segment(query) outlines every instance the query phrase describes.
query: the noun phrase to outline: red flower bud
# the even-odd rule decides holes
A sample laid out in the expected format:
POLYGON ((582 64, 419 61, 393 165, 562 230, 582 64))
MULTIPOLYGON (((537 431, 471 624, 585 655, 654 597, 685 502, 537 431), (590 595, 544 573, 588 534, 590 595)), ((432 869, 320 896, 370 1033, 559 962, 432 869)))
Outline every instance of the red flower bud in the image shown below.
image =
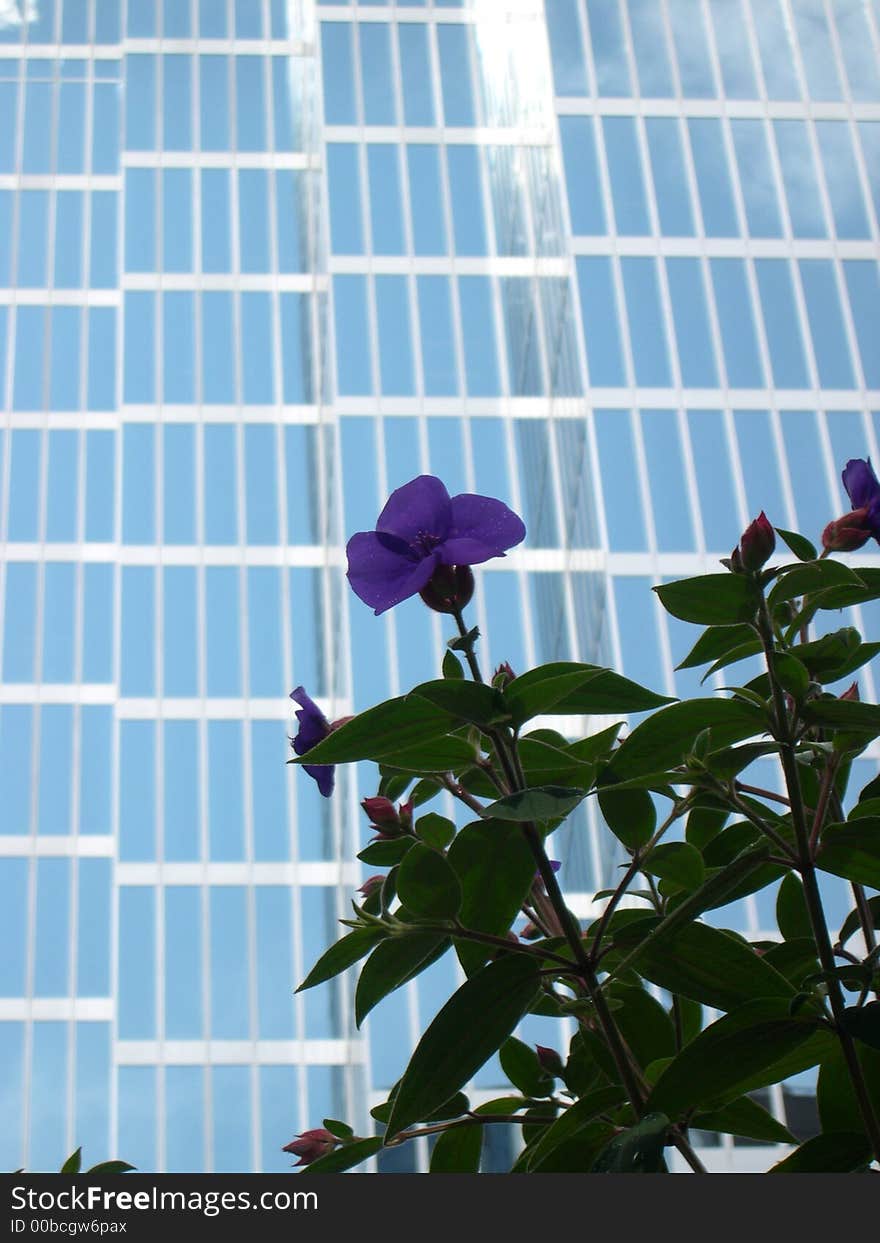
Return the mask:
POLYGON ((868 506, 855 510, 828 524, 823 532, 822 539, 823 548, 830 552, 848 552, 860 549, 871 537, 873 532, 868 515, 868 506))
POLYGON ((472 599, 474 588, 474 577, 469 565, 440 565, 428 583, 419 593, 422 600, 432 610, 442 613, 451 613, 462 610, 472 599))
POLYGON ((332 1150, 341 1141, 325 1128, 318 1128, 304 1132, 288 1144, 283 1146, 282 1150, 300 1158, 295 1166, 304 1166, 310 1164, 332 1150))
POLYGON ((398 811, 399 821, 402 829, 408 831, 412 826, 412 818, 414 807, 412 800, 399 804, 398 811))
POLYGON ((381 874, 377 874, 370 877, 356 890, 366 898, 381 888, 386 878, 381 874))
POLYGON ((386 798, 378 796, 364 799, 361 804, 372 824, 381 829, 390 826, 399 827, 399 815, 392 802, 386 798))
POLYGON ((558 1052, 554 1049, 545 1046, 535 1045, 536 1052, 540 1065, 545 1072, 555 1077, 561 1076, 564 1070, 563 1062, 558 1052))
POLYGON ((516 674, 508 662, 504 662, 498 666, 493 675, 491 681, 492 686, 502 690, 516 678, 516 674))
POLYGON ((519 934, 521 940, 528 941, 536 940, 544 936, 541 931, 532 921, 528 921, 519 934))
POLYGON ((740 538, 739 555, 743 569, 747 572, 754 572, 761 569, 774 552, 776 543, 775 531, 763 511, 747 528, 740 538))
POLYGON ((842 693, 838 698, 841 700, 859 702, 860 700, 860 695, 857 681, 854 681, 847 690, 842 693))

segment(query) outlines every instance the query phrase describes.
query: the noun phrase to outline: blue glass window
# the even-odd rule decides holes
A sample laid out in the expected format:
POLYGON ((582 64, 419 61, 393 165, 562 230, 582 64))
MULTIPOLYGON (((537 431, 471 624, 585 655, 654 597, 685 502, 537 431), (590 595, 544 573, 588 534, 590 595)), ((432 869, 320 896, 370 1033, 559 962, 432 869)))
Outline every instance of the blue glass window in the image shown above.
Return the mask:
POLYGON ((667 47, 662 10, 655 0, 627 0, 630 28, 637 65, 640 92, 643 97, 667 98, 674 96, 674 87, 667 47))
POLYGON ((122 566, 122 612, 121 693, 125 696, 150 696, 155 694, 155 681, 153 639, 154 635, 154 571, 151 567, 122 566))
POLYGON ((424 389, 426 396, 443 396, 456 394, 458 390, 449 285, 449 279, 444 276, 418 276, 417 283, 421 336, 424 389))
POLYGON ((722 82, 726 96, 733 99, 754 99, 759 96, 751 56, 745 18, 740 0, 711 0, 711 13, 715 31, 715 41, 719 59, 722 82))
POLYGON ((616 577, 613 581, 613 587, 621 649, 622 671, 626 676, 655 690, 662 690, 664 686, 664 666, 658 646, 658 627, 647 622, 645 602, 649 601, 653 610, 657 606, 651 598, 651 583, 649 579, 640 577, 616 577))
POLYGON ((832 264, 830 260, 802 260, 799 264, 820 384, 828 388, 848 388, 853 386, 854 381, 836 281, 832 264))
MULTIPOLYGON (((93 191, 91 197, 91 232, 90 285, 94 288, 114 288, 118 282, 116 259, 116 240, 118 196, 115 192, 93 191)), ((182 230, 185 234, 185 224, 182 220, 182 230)))
POLYGON ((15 311, 15 339, 13 403, 13 410, 36 411, 43 409, 45 340, 48 317, 48 308, 28 305, 19 305, 15 311))
POLYGON ((25 974, 27 955, 27 917, 29 861, 25 859, 1 857, 0 862, 0 934, 6 947, 0 973, 0 997, 21 997, 27 993, 25 974))
POLYGON ((46 562, 44 570, 44 604, 42 679, 48 683, 71 683, 74 679, 74 644, 75 626, 74 611, 76 566, 70 562, 46 562))
POLYGON ((501 391, 495 326, 490 283, 488 278, 483 276, 459 277, 458 284, 464 346, 466 387, 469 396, 499 396, 501 391))
POLYGON ((840 239, 868 239, 871 234, 861 188, 849 124, 837 121, 816 121, 816 130, 836 234, 840 239))
POLYGON ((622 25, 617 0, 587 0, 587 11, 590 37, 597 82, 597 93, 601 96, 628 96, 632 92, 622 25))
POLYGON ((234 1172, 247 1168, 252 1153, 251 1140, 251 1091, 250 1068, 246 1066, 220 1066, 211 1069, 212 1090, 216 1099, 222 1099, 225 1103, 222 1117, 214 1113, 213 1139, 214 1169, 219 1172, 234 1172))
POLYGON ((436 35, 438 43, 441 85, 444 118, 446 126, 468 126, 476 123, 470 70, 471 28, 465 25, 444 23, 436 25, 436 35))
MULTIPOLYGON (((445 254, 447 250, 439 156, 439 148, 435 145, 421 144, 408 144, 407 155, 414 251, 416 255, 436 255, 445 254)), ((479 222, 470 227, 479 229, 479 222)), ((473 149, 451 148, 456 151, 473 149)))
POLYGON ((762 387, 765 383, 751 307, 744 261, 736 259, 712 259, 710 264, 727 373, 727 383, 733 387, 762 387))
POLYGON ((823 0, 798 0, 792 11, 804 67, 808 94, 812 100, 836 100, 841 98, 841 90, 836 71, 834 52, 824 10, 823 0))
POLYGON ((627 117, 603 117, 602 121, 611 183, 611 189, 617 233, 627 235, 643 235, 651 233, 635 121, 627 117))
POLYGON ((734 237, 739 233, 732 185, 726 157, 720 120, 709 118, 691 118, 688 122, 688 130, 693 155, 698 192, 706 235, 712 237, 734 237))
POLYGON ((687 97, 714 97, 716 92, 706 32, 703 24, 702 11, 687 0, 667 0, 683 95, 687 97))
POLYGON ((358 275, 346 276, 334 276, 333 281, 338 391, 341 396, 368 394, 372 391, 372 386, 366 291, 366 278, 358 275))
POLYGON ((843 266, 855 330, 867 388, 880 388, 880 356, 877 346, 880 335, 880 282, 877 264, 872 261, 845 261, 843 266))
MULTIPOLYGON (((244 888, 237 886, 217 886, 209 889, 210 927, 211 1034, 214 1039, 241 1039, 249 1036, 248 1001, 249 986, 247 918, 247 896, 244 888)), ((221 1099, 229 1100, 228 1094, 221 1099)))
POLYGON ((202 169, 201 174, 201 221, 202 243, 202 268, 207 273, 225 273, 231 270, 230 238, 231 234, 229 171, 224 169, 202 169))
POLYGON ((240 342, 242 397, 246 404, 269 405, 274 402, 273 334, 271 296, 269 292, 243 292, 241 296, 241 333, 240 342))
POLYGON ((404 120, 405 125, 426 126, 435 124, 432 89, 432 80, 428 41, 429 26, 421 23, 415 24, 405 23, 397 26, 400 54, 404 120))
POLYGON ((616 299, 610 262, 607 258, 577 258, 577 271, 582 317, 591 386, 619 386, 626 383, 618 319, 615 313, 616 299))
POLYGON ((48 192, 41 190, 21 191, 16 271, 18 284, 23 287, 43 287, 47 286, 48 215, 49 199, 48 192))
POLYGON ((265 128, 266 107, 265 94, 265 60, 261 57, 240 54, 235 56, 236 124, 235 143, 239 151, 264 151, 267 147, 265 128))
POLYGON ((268 171, 261 169, 241 169, 238 174, 239 196, 239 219, 240 261, 242 271, 250 273, 267 273, 269 268, 268 171))
POLYGON ((867 6, 850 4, 847 0, 832 0, 832 7, 850 92, 854 102, 876 102, 880 96, 880 82, 878 78, 876 57, 873 47, 867 6))
POLYGON ((68 967, 69 961, 67 953, 59 952, 59 947, 69 945, 71 932, 70 925, 71 886, 70 860, 62 858, 39 858, 37 862, 36 920, 34 954, 34 994, 41 997, 64 996, 69 993, 68 967))
MULTIPOLYGON (((3 799, 5 831, 13 835, 27 834, 31 831, 32 817, 32 754, 34 735, 34 708, 30 705, 18 705, 4 704, 0 710, 0 793, 3 799)), ((6 671, 6 662, 4 659, 4 681, 11 681, 6 671)), ((10 565, 7 579, 16 577, 11 573, 14 566, 10 565)))
MULTIPOLYGON (((289 859, 291 849, 287 797, 291 770, 284 766, 290 755, 287 728, 282 721, 252 721, 251 726, 251 753, 252 775, 251 787, 255 859, 263 861, 276 861, 289 859)), ((277 685, 272 693, 277 695, 277 685)))
POLYGON ((112 828, 111 779, 113 760, 113 711, 110 707, 84 705, 80 710, 80 805, 79 816, 81 833, 105 835, 110 833, 112 828))
POLYGON ((52 542, 74 542, 77 537, 77 518, 76 513, 78 486, 79 435, 74 432, 54 430, 48 436, 49 446, 46 526, 46 540, 52 542))
POLYGON ((694 236, 694 226, 680 137, 679 122, 673 119, 661 118, 649 118, 646 122, 646 127, 661 233, 665 236, 694 236))
POLYGON ((281 606, 281 594, 280 571, 275 567, 249 567, 247 573, 249 672, 251 695, 275 698, 284 694, 284 678, 282 665, 281 606))
POLYGON ((357 120, 354 87, 354 72, 352 48, 352 26, 347 23, 321 23, 322 62, 324 93, 324 117, 327 124, 355 124, 357 120))
POLYGON ((706 300, 702 265, 697 258, 669 258, 666 263, 682 383, 687 387, 714 387, 718 382, 706 300))
POLYGON ((202 365, 202 399, 207 404, 232 404, 235 400, 235 385, 233 335, 233 309, 231 293, 224 291, 206 291, 201 295, 202 365))
POLYGON ((598 171, 594 124, 593 119, 586 117, 560 116, 559 121, 572 231, 577 235, 602 235, 607 232, 598 171))
POLYGON ((789 264, 787 260, 757 260, 755 266, 774 382, 780 388, 808 387, 808 376, 789 264))
POLYGON ((332 250, 337 254, 363 254, 364 250, 359 171, 359 149, 357 145, 330 143, 327 147, 328 198, 329 202, 332 250))
POLYGON ((116 390, 116 312, 110 307, 90 307, 88 314, 88 366, 87 405, 89 410, 108 412, 117 408, 116 390))
POLYGON ((410 396, 415 392, 409 318, 409 301, 406 277, 396 276, 376 276, 375 287, 379 342, 381 390, 385 396, 410 396))
POLYGON ((100 175, 115 174, 119 172, 119 159, 120 127, 119 120, 121 93, 117 83, 99 81, 94 84, 93 95, 92 173, 100 175))
POLYGON ((206 424, 204 430, 204 465, 205 485, 204 496, 205 510, 204 521, 206 543, 231 544, 237 542, 238 537, 235 429, 231 424, 206 424))
POLYGON ((192 169, 165 169, 162 175, 163 267, 166 272, 189 272, 193 270, 193 246, 191 210, 193 197, 192 182, 192 169))
POLYGON ((199 722, 183 720, 166 720, 163 725, 164 759, 163 763, 164 789, 161 794, 164 829, 164 858, 169 861, 191 861, 201 857, 201 807, 200 790, 201 766, 199 752, 199 722))
POLYGON ((122 1065, 117 1069, 119 1121, 118 1130, 118 1141, 120 1148, 130 1154, 129 1161, 142 1169, 157 1169, 156 1128, 157 1087, 155 1067, 122 1065))
POLYGON ((290 1039, 294 1034, 294 1017, 289 982, 295 975, 292 953, 291 913, 291 896, 288 888, 279 886, 263 886, 256 893, 257 984, 258 1030, 262 1039, 290 1039))
POLYGON ((156 57, 136 54, 125 57, 126 105, 125 125, 126 129, 125 146, 130 150, 154 150, 156 146, 156 57))
POLYGON ((147 292, 127 292, 124 296, 125 348, 124 399, 127 403, 151 403, 155 401, 154 355, 155 347, 155 295, 147 292))
POLYGON ((154 477, 155 429, 151 424, 131 423, 123 428, 123 488, 122 538, 125 543, 136 544, 153 544, 156 538, 154 504, 154 477))
POLYGON ((809 411, 782 411, 780 417, 787 466, 796 516, 796 528, 815 540, 828 520, 828 514, 837 511, 837 498, 829 498, 825 474, 820 465, 823 455, 816 413, 809 411))
MULTIPOLYGON (((156 918, 154 888, 122 885, 119 889, 119 954, 127 969, 119 973, 118 1006, 118 1031, 121 1039, 147 1039, 156 1037, 155 991, 144 983, 154 980, 156 975, 155 948, 156 918)), ((140 1110, 131 1110, 131 1116, 138 1117, 140 1110)), ((120 1099, 120 1110, 124 1105, 120 1099)))
MULTIPOLYGON (((79 288, 83 282, 83 194, 78 191, 59 191, 56 195, 54 278, 55 288, 79 288)), ((8 264, 9 250, 5 248, 0 260, 0 276, 6 284, 9 279, 4 272, 4 264, 8 264)), ((11 236, 11 198, 10 194, 10 220, 4 223, 4 236, 11 236)))
POLYGON ((670 410, 641 411, 641 426, 645 453, 657 548, 662 552, 689 551, 694 549, 695 543, 679 434, 678 415, 670 410))
POLYGON ((578 13, 577 0, 547 0, 546 10, 556 95, 584 96, 589 94, 585 57, 578 13))
POLYGON ((506 333, 508 378, 510 393, 515 396, 537 396, 544 390, 533 285, 531 281, 516 277, 500 279, 502 308, 506 333))
POLYGON ((43 452, 43 438, 40 432, 27 429, 14 429, 11 434, 11 457, 9 477, 7 528, 7 538, 11 541, 34 541, 39 537, 41 492, 40 479, 43 452))
POLYGON ((163 693, 169 696, 194 696, 198 693, 197 604, 196 571, 194 567, 178 566, 165 566, 163 570, 163 628, 164 648, 163 693))
POLYGON ((85 682, 108 683, 115 681, 114 664, 114 654, 115 650, 113 616, 114 586, 114 567, 107 563, 86 563, 84 570, 83 677, 85 682))
POLYGON ((750 0, 752 16, 757 36, 766 90, 770 100, 793 100, 801 98, 795 69, 794 57, 785 7, 782 0, 750 0))
POLYGON ((813 157, 805 122, 793 121, 774 121, 774 128, 793 233, 795 237, 813 238, 826 236, 827 232, 813 157))
POLYGON ((456 253, 462 255, 487 255, 487 247, 483 203, 481 189, 479 149, 473 145, 456 145, 448 146, 447 152, 455 245, 456 253))
POLYGON ((199 58, 200 86, 200 129, 201 149, 207 151, 229 151, 231 144, 229 85, 229 64, 227 56, 203 55, 199 58))
POLYGON ((738 506, 731 470, 732 452, 723 415, 720 411, 704 410, 690 410, 687 415, 705 542, 708 550, 724 550, 726 556, 738 538, 741 530, 738 514, 738 506))
POLYGON ((359 25, 360 60, 363 97, 364 122, 368 125, 391 125, 397 122, 394 94, 394 74, 392 64, 389 25, 385 23, 365 23, 359 25))
POLYGON ((167 886, 164 897, 165 949, 164 976, 165 1000, 165 1039, 198 1039, 204 1035, 202 1008, 202 894, 199 889, 187 886, 167 886))
POLYGON ((607 529, 610 550, 617 552, 646 551, 647 543, 638 479, 631 412, 626 410, 596 410, 595 423, 607 529))
POLYGON ((233 567, 209 566, 205 572, 206 614, 207 621, 205 638, 207 673, 207 692, 209 696, 237 696, 242 693, 241 678, 239 591, 239 571, 233 567))
POLYGON ((195 520, 195 430, 192 424, 167 423, 162 427, 163 459, 163 521, 162 536, 163 542, 171 544, 194 544, 196 539, 195 520))
POLYGON ((398 149, 395 144, 367 144, 367 158, 372 234, 372 245, 374 253, 395 255, 404 254, 405 248, 398 149))
POLYGON ((76 81, 60 82, 59 98, 56 167, 58 174, 79 174, 85 172, 85 120, 86 90, 85 83, 76 81))
POLYGON ((736 434, 749 515, 757 515, 762 509, 775 516, 775 522, 788 521, 782 489, 774 438, 768 413, 764 411, 734 411, 736 434))
POLYGON ((777 196, 776 182, 767 141, 767 131, 764 121, 733 119, 730 124, 743 196, 748 231, 752 237, 783 237, 782 221, 777 196))
POLYGON ((163 146, 165 150, 178 151, 190 151, 193 145, 191 126, 192 57, 184 55, 167 55, 162 56, 163 76, 163 146))
POLYGON ((635 372, 636 383, 645 386, 665 386, 671 383, 669 358, 659 293, 655 260, 623 257, 621 265, 635 372))
POLYGON ((311 301, 309 294, 283 293, 280 299, 283 400, 285 404, 309 404, 315 401, 310 321, 311 301))

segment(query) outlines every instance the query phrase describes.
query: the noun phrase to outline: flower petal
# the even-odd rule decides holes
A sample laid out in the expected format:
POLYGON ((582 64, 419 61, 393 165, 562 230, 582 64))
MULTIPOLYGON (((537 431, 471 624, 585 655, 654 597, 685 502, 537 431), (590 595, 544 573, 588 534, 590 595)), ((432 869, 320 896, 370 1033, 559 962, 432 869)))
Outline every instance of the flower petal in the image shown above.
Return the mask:
POLYGON ((880 499, 880 486, 868 457, 868 460, 856 459, 849 460, 842 474, 842 480, 854 510, 862 508, 880 499))
POLYGON ((504 552, 498 550, 495 546, 487 544, 480 540, 469 537, 453 538, 446 539, 437 550, 443 564, 467 566, 480 564, 498 556, 505 556, 504 552))
POLYGON ((444 538, 449 530, 451 519, 450 497, 443 482, 434 476, 421 475, 393 492, 382 511, 376 525, 376 531, 393 535, 411 544, 421 535, 431 535, 438 542, 444 538))
POLYGON ((325 738, 330 731, 329 723, 322 712, 300 685, 289 696, 301 707, 295 714, 300 726, 296 737, 291 740, 293 748, 297 755, 303 755, 325 738))
POLYGON ((321 795, 328 798, 332 795, 335 784, 335 767, 331 765, 314 765, 304 764, 302 766, 305 772, 315 780, 321 795))
POLYGON ((347 577, 356 595, 373 609, 377 615, 419 592, 431 578, 440 559, 436 552, 418 560, 403 541, 377 532, 361 532, 353 536, 347 544, 348 566, 347 577))
POLYGON ((459 564, 477 564, 498 555, 522 541, 527 533, 521 518, 499 500, 475 494, 461 494, 451 499, 452 522, 447 538, 444 542, 443 559, 447 561, 450 544, 455 544, 459 564))

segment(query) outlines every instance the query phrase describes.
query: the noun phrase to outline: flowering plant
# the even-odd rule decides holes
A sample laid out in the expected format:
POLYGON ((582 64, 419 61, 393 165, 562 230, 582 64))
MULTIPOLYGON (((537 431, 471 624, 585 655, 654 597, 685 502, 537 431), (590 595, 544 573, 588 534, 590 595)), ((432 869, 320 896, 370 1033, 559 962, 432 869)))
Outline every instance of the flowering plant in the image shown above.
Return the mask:
POLYGON ((810 636, 811 623, 880 597, 880 569, 850 567, 829 554, 858 548, 880 530, 880 488, 869 461, 854 461, 842 473, 853 511, 826 527, 821 555, 804 536, 774 527, 763 513, 744 532, 723 571, 654 587, 667 612, 702 629, 681 668, 725 669, 750 656, 764 662, 760 675, 716 695, 676 702, 598 665, 556 662, 519 674, 505 664, 487 681, 477 658, 479 633, 462 616, 475 585, 470 567, 504 553, 525 538, 523 522, 498 500, 467 495, 451 498, 440 481, 424 475, 392 494, 373 532, 355 534, 348 545, 350 586, 377 614, 416 594, 456 623, 439 677, 332 727, 300 687, 295 759, 329 796, 335 766, 363 760, 379 765, 379 791, 362 803, 376 834, 359 856, 375 873, 362 885, 344 936, 318 960, 300 988, 316 987, 363 961, 354 998, 358 1025, 386 996, 446 954, 456 954, 464 980, 427 1027, 388 1100, 372 1110, 378 1133, 361 1137, 332 1118, 287 1146, 308 1172, 340 1172, 418 1136, 431 1136, 431 1171, 478 1171, 484 1128, 503 1124, 521 1129, 514 1172, 664 1172, 671 1149, 696 1172, 704 1169, 691 1137, 695 1129, 788 1146, 775 1171, 856 1171, 880 1160, 880 895, 880 815, 880 777, 855 794, 848 789, 853 762, 880 734, 880 708, 862 701, 853 675, 880 651, 848 624, 810 636), (585 799, 595 800, 625 862, 618 882, 595 895, 596 917, 584 923, 570 911, 546 847, 553 833, 585 799), (820 1132, 800 1143, 753 1093, 817 1067, 820 1132), (778 934, 756 942, 721 926, 730 903, 774 886, 778 934), (476 1071, 497 1052, 512 1087, 499 1099, 473 1107, 465 1092, 476 1071), (579 739, 540 726, 547 714, 574 719, 645 714, 627 733, 619 723, 579 739), (529 1013, 560 1020, 559 1047, 529 1047, 512 1033, 529 1013), (822 874, 844 878, 853 910, 831 930, 820 884, 822 874), (426 807, 444 791, 467 809, 463 828, 426 807), (779 788, 760 785, 753 766, 768 760, 778 766, 779 788))

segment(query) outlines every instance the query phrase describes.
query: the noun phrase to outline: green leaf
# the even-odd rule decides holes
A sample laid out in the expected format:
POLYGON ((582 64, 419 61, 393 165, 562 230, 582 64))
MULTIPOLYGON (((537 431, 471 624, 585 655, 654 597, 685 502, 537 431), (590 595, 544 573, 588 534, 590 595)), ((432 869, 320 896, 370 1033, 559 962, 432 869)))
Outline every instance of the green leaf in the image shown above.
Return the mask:
POLYGON ((460 680, 465 678, 464 670, 460 661, 452 651, 447 649, 444 655, 442 663, 442 669, 443 677, 452 680, 460 680))
POLYGON ((595 769, 595 764, 585 762, 572 755, 570 751, 540 740, 531 735, 518 741, 520 760, 529 786, 560 785, 576 786, 586 790, 592 785, 595 769))
POLYGON ((462 898, 461 888, 458 877, 443 854, 418 841, 402 860, 397 873, 397 890, 401 901, 412 914, 420 918, 454 919, 460 909, 462 898))
POLYGON ((609 767, 609 773, 619 780, 657 772, 681 763, 691 750, 698 735, 707 727, 712 729, 712 742, 715 747, 726 746, 767 730, 767 722, 763 713, 752 705, 729 699, 702 698, 672 705, 662 709, 638 725, 618 749, 609 767))
POLYGON ((749 576, 729 573, 704 575, 653 587, 667 611, 681 620, 706 625, 731 625, 753 621, 757 610, 759 597, 754 584, 749 576))
POLYGON ((479 1172, 484 1127, 478 1125, 470 1124, 451 1128, 440 1135, 435 1144, 430 1158, 430 1173, 450 1173, 475 1174, 479 1172))
POLYGON ((834 698, 813 699, 803 707, 803 719, 809 724, 866 733, 872 737, 880 735, 880 706, 872 704, 834 698))
POLYGON ((795 655, 808 668, 813 679, 822 682, 834 682, 854 671, 876 655, 880 648, 880 643, 862 643, 860 633, 853 627, 844 627, 832 633, 810 642, 796 645, 795 655))
POLYGON ((721 1010, 730 1010, 754 998, 790 998, 795 991, 788 981, 759 957, 749 945, 728 933, 703 924, 691 924, 654 940, 645 940, 648 933, 661 922, 656 917, 642 917, 638 922, 623 928, 614 937, 615 946, 627 948, 643 941, 632 961, 639 973, 654 984, 721 1010))
POLYGON ((824 610, 838 610, 854 604, 861 604, 880 598, 880 569, 860 566, 857 575, 858 585, 853 584, 833 588, 823 592, 816 602, 818 607, 824 610))
POLYGON ((414 826, 414 831, 417 837, 427 845, 441 851, 446 849, 455 836, 455 826, 452 821, 435 813, 428 813, 417 820, 414 826))
POLYGON ((734 1135, 764 1143, 775 1143, 795 1144, 797 1139, 769 1111, 750 1097, 744 1096, 714 1110, 696 1113, 691 1122, 691 1126, 704 1130, 715 1131, 734 1135))
POLYGON ((510 1081, 526 1097, 542 1097, 550 1095, 553 1090, 553 1079, 543 1069, 538 1059, 535 1049, 511 1035, 499 1049, 499 1057, 502 1068, 510 1081))
MULTIPOLYGON (((459 832, 449 850, 448 861, 459 877, 463 895, 459 919, 464 927, 496 936, 504 936, 517 916, 534 879, 536 866, 520 825, 513 822, 482 820, 471 823, 459 832)), ((492 947, 457 939, 455 948, 463 968, 469 976, 486 961, 492 951, 492 947)))
MULTIPOLYGON (((841 928, 838 939, 841 945, 845 945, 848 940, 857 932, 861 930, 861 920, 858 910, 852 910, 847 916, 841 928)), ((880 895, 866 899, 871 912, 874 929, 880 927, 880 895)))
POLYGON ((78 1174, 81 1169, 82 1148, 80 1147, 68 1157, 61 1168, 60 1173, 65 1174, 78 1174))
POLYGON ((663 1110, 674 1118, 697 1106, 713 1106, 760 1086, 776 1082, 796 1072, 789 1069, 792 1064, 801 1069, 813 1064, 811 1041, 818 1033, 833 1041, 831 1034, 819 1031, 815 1020, 802 1016, 790 1017, 785 1001, 752 1000, 709 1026, 679 1053, 660 1076, 648 1101, 648 1108, 663 1110))
POLYGON ((137 1169, 137 1167, 121 1160, 111 1160, 99 1163, 94 1166, 89 1168, 85 1173, 92 1175, 106 1175, 123 1174, 137 1169))
POLYGON ((446 735, 423 741, 406 747, 402 746, 382 756, 382 760, 394 764, 397 768, 419 774, 454 772, 460 772, 473 764, 475 757, 474 747, 463 737, 454 735, 446 735))
POLYGON ((400 862, 406 854, 415 844, 414 838, 408 835, 386 840, 379 840, 369 843, 362 851, 358 853, 357 858, 363 862, 373 865, 390 867, 400 862))
POLYGON ((532 1101, 519 1097, 509 1096, 495 1099, 484 1103, 475 1108, 473 1112, 481 1116, 505 1115, 514 1113, 531 1107, 532 1101))
POLYGON ((865 817, 846 823, 832 824, 823 830, 820 847, 816 859, 817 865, 823 870, 853 882, 860 883, 875 889, 880 888, 880 817, 865 817))
POLYGON ((356 988, 355 1001, 356 1022, 359 1027, 370 1012, 382 999, 413 978, 442 955, 449 946, 449 936, 436 932, 415 932, 387 939, 378 945, 362 969, 356 988))
POLYGON ((772 1167, 767 1173, 845 1173, 865 1170, 871 1163, 872 1155, 870 1143, 864 1135, 851 1132, 832 1132, 818 1135, 808 1140, 793 1153, 772 1167))
POLYGON ((344 971, 362 958, 387 935, 384 929, 377 926, 354 930, 330 947, 318 960, 303 982, 297 987, 296 992, 304 991, 328 980, 344 971))
POLYGON ((804 982, 809 975, 818 970, 816 945, 811 935, 772 944, 764 951, 763 960, 776 969, 798 989, 804 986, 804 982))
POLYGON ((683 669, 694 667, 722 659, 736 649, 757 639, 755 629, 749 624, 741 623, 736 625, 726 626, 710 626, 702 634, 686 657, 676 668, 683 669))
POLYGON ((676 1050, 674 1025, 664 1007, 642 987, 625 984, 615 980, 607 988, 609 999, 616 1003, 614 1019, 626 1043, 633 1053, 638 1064, 645 1066, 660 1058, 674 1055, 676 1050))
POLYGON ((801 534, 776 527, 775 531, 799 560, 806 562, 816 561, 818 557, 817 551, 812 543, 801 534))
POLYGON ((421 696, 410 695, 389 700, 359 714, 337 729, 303 756, 295 758, 294 763, 336 764, 364 760, 378 760, 394 752, 396 748, 411 748, 417 743, 434 740, 450 732, 458 723, 457 717, 421 696))
POLYGON ((330 1118, 324 1118, 322 1126, 333 1135, 340 1139, 346 1140, 352 1138, 354 1134, 353 1129, 349 1125, 342 1121, 330 1118))
POLYGON ((880 999, 859 1007, 848 1007, 844 1010, 841 1022, 843 1027, 851 1036, 874 1049, 880 1050, 880 999))
POLYGON ((427 700, 455 717, 460 721, 484 727, 506 720, 508 716, 502 693, 488 684, 462 680, 451 680, 445 678, 421 684, 414 688, 411 695, 427 700))
POLYGON ((777 678, 782 687, 799 702, 803 699, 809 687, 810 679, 808 670, 793 654, 786 652, 776 652, 774 656, 774 666, 777 678))
POLYGON ((526 1162, 527 1169, 532 1172, 539 1172, 545 1160, 560 1145, 569 1141, 599 1116, 623 1103, 626 1099, 624 1091, 619 1085, 609 1085, 594 1090, 572 1104, 548 1127, 537 1141, 530 1147, 526 1162))
POLYGON ((768 604, 772 612, 781 603, 797 597, 823 592, 831 588, 842 587, 864 591, 863 583, 857 574, 842 563, 828 559, 823 559, 799 565, 781 575, 769 595, 768 604))
POLYGON ((307 1166, 301 1171, 302 1175, 329 1173, 342 1173, 375 1155, 383 1146, 382 1136, 374 1136, 340 1146, 307 1166))
POLYGON ((465 982, 442 1008, 421 1038, 400 1083, 388 1127, 388 1138, 421 1119, 463 1086, 507 1038, 527 1011, 540 985, 538 966, 526 955, 509 954, 494 960, 465 982))
POLYGON ((543 786, 516 792, 494 802, 485 809, 485 816, 492 819, 519 822, 533 822, 546 824, 551 821, 564 819, 585 798, 585 791, 573 788, 552 786, 543 786))
POLYGON ((593 1173, 657 1173, 666 1169, 663 1153, 670 1120, 664 1113, 655 1112, 647 1114, 635 1125, 613 1138, 597 1158, 592 1167, 593 1173))
MULTIPOLYGON (((835 1039, 827 1054, 821 1060, 817 1085, 817 1103, 823 1131, 855 1131, 865 1134, 864 1124, 840 1042, 835 1039)), ((866 1085, 869 1098, 874 1102, 880 1101, 880 1052, 864 1044, 859 1044, 856 1048, 866 1085)))
POLYGON ((505 704, 517 725, 535 716, 548 713, 560 715, 604 715, 620 712, 636 712, 650 709, 671 701, 666 697, 661 696, 603 667, 569 662, 554 662, 527 672, 517 677, 504 691, 505 704))
POLYGON ((794 872, 786 874, 782 881, 777 895, 776 906, 776 917, 780 932, 786 940, 793 940, 812 937, 812 928, 804 895, 803 884, 794 872))
POLYGON ((602 814, 608 826, 619 840, 630 850, 634 851, 645 845, 651 839, 656 827, 656 808, 653 800, 646 790, 632 789, 616 791, 611 784, 598 789, 598 799, 602 814))
POLYGON ((704 880, 705 871, 702 856, 695 847, 685 842, 673 842, 659 845, 652 850, 643 862, 643 870, 688 891, 696 890, 704 880))

